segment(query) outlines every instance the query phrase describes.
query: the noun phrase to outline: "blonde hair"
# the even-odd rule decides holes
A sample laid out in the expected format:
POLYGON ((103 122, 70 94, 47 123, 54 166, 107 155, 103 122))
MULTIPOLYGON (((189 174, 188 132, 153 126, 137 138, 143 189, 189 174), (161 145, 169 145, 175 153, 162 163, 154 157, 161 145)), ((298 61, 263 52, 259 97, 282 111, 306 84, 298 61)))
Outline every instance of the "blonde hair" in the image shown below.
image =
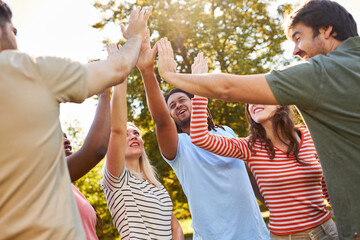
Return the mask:
MULTIPOLYGON (((151 165, 149 160, 145 151, 145 149, 143 146, 143 152, 139 159, 140 171, 140 173, 138 172, 131 171, 134 176, 138 178, 144 178, 148 181, 155 186, 159 188, 162 186, 158 179, 157 178, 157 174, 155 168, 151 165)), ((131 122, 127 122, 127 125, 130 125, 137 129, 140 133, 141 132, 139 128, 134 124, 131 122)))

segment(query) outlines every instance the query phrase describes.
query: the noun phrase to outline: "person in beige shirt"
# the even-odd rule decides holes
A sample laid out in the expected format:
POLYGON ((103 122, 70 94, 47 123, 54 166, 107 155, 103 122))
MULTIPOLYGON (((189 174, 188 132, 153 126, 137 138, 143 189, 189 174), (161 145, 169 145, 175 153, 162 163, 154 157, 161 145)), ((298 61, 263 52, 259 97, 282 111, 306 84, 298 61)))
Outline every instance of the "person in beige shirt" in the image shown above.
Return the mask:
POLYGON ((0 0, 0 145, 0 231, 1 239, 86 239, 71 187, 70 179, 65 159, 63 144, 63 136, 59 120, 59 103, 64 102, 81 102, 86 98, 100 92, 106 88, 121 83, 135 66, 139 53, 141 42, 144 37, 151 9, 137 7, 130 15, 128 27, 122 27, 123 34, 127 41, 120 51, 110 56, 107 60, 84 65, 67 59, 51 57, 32 57, 17 50, 16 37, 17 31, 11 21, 12 13, 9 7, 4 2, 0 0))

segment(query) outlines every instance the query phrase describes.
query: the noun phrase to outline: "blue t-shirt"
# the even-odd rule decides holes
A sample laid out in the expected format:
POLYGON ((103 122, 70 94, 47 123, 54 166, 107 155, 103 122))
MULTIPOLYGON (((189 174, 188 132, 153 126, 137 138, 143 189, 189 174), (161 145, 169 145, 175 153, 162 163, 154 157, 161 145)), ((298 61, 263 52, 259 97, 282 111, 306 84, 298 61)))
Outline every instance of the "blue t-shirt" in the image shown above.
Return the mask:
MULTIPOLYGON (((187 197, 192 218, 192 226, 194 230, 194 239, 213 240, 211 239, 233 240, 237 239, 256 240, 269 239, 269 234, 260 211, 243 161, 235 158, 222 157, 209 152, 194 145, 191 142, 190 136, 185 133, 179 135, 177 154, 174 160, 167 160, 163 155, 163 157, 173 169, 182 186, 184 192, 187 197)), ((236 137, 235 133, 229 128, 225 127, 226 131, 219 128, 211 133, 229 137, 236 137)))

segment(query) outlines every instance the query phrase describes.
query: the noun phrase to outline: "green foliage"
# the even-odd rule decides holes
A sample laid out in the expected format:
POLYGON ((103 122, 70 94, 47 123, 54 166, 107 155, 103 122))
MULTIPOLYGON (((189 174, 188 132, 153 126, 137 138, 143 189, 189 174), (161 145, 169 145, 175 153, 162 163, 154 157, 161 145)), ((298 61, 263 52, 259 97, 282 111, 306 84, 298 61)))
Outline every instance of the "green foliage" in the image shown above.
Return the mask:
MULTIPOLYGON (((171 41, 178 66, 178 71, 189 73, 195 56, 201 51, 209 58, 209 65, 210 71, 218 71, 236 74, 244 74, 267 73, 273 66, 286 65, 287 61, 278 56, 283 53, 281 45, 285 38, 281 25, 283 13, 292 7, 288 5, 282 5, 277 8, 277 12, 271 14, 267 11, 270 0, 206 0, 202 1, 196 0, 154 0, 116 1, 112 0, 104 4, 98 2, 93 5, 106 16, 92 27, 101 29, 109 23, 126 24, 126 20, 134 6, 153 6, 153 11, 149 21, 149 28, 152 34, 152 45, 162 37, 166 37, 171 41)), ((186 198, 178 181, 173 171, 161 158, 154 131, 154 124, 149 113, 141 77, 139 72, 136 68, 128 78, 129 83, 127 92, 129 112, 129 121, 133 121, 143 131, 146 150, 152 162, 158 170, 160 180, 169 192, 174 204, 175 213, 177 217, 189 217, 189 212, 186 198)), ((234 103, 228 103, 220 101, 210 101, 209 106, 216 124, 229 125, 239 136, 246 136, 248 128, 244 114, 244 104, 234 103)), ((165 92, 173 87, 160 80, 160 87, 165 92)))
POLYGON ((65 132, 67 136, 67 137, 70 141, 72 146, 73 152, 76 152, 82 145, 84 141, 84 137, 83 133, 82 128, 79 127, 80 124, 78 120, 76 118, 71 124, 67 122, 65 122, 65 126, 66 130, 65 132))

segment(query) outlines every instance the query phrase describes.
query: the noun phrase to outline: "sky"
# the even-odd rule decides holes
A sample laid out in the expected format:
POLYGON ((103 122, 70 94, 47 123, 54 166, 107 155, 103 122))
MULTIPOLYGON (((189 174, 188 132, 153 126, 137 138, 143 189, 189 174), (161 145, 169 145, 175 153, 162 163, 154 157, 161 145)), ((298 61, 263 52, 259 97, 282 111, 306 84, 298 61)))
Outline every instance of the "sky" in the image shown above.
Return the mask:
MULTIPOLYGON (((3 0, 9 5, 12 10, 13 14, 12 22, 18 31, 17 39, 18 49, 33 56, 55 56, 68 58, 85 63, 90 59, 105 59, 107 55, 102 42, 105 38, 113 42, 117 42, 122 37, 119 25, 107 27, 102 31, 93 28, 90 26, 101 19, 101 15, 99 11, 93 7, 94 0, 3 0)), ((87 133, 93 119, 96 107, 96 101, 91 98, 86 100, 81 104, 66 103, 61 105, 60 112, 60 119, 63 129, 66 129, 67 123, 77 121, 85 134, 87 133)), ((355 10, 360 9, 360 0, 336 0, 342 5, 354 16, 360 31, 360 12, 355 10)), ((292 51, 292 44, 286 44, 287 48, 285 54, 290 55, 292 51)), ((274 5, 286 2, 296 2, 293 0, 278 0, 274 5)), ((297 2, 304 2, 303 0, 297 2)))

